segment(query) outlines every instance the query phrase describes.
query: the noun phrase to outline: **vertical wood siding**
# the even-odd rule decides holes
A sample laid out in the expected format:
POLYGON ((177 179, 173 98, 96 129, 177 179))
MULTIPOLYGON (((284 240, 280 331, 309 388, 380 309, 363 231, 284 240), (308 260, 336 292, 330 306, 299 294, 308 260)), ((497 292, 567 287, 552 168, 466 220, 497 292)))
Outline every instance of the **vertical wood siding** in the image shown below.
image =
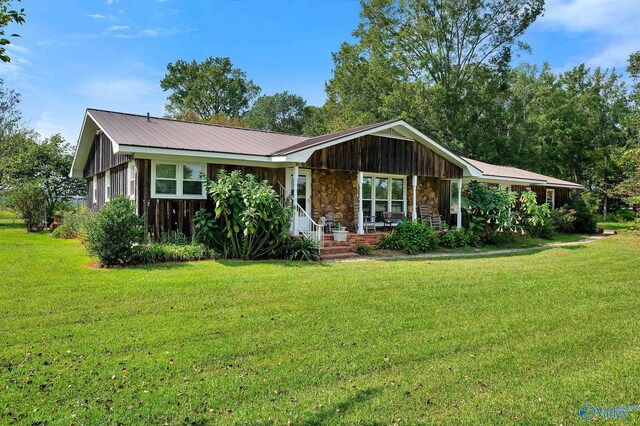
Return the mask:
POLYGON ((368 135, 316 151, 304 165, 304 167, 350 171, 358 171, 406 175, 416 175, 429 177, 456 178, 462 177, 462 169, 420 143, 416 142, 377 136, 368 135))
POLYGON ((215 179, 216 176, 219 170, 223 169, 228 171, 239 170, 244 174, 255 174, 259 179, 268 181, 270 185, 274 187, 278 192, 278 182, 284 186, 286 177, 284 168, 272 168, 248 166, 240 166, 217 164, 207 164, 207 176, 211 179, 215 179))
POLYGON ((100 132, 94 136, 93 144, 90 150, 84 170, 84 177, 87 178, 92 176, 98 173, 102 173, 114 167, 127 162, 131 160, 131 155, 115 154, 113 152, 111 141, 104 133, 100 132))

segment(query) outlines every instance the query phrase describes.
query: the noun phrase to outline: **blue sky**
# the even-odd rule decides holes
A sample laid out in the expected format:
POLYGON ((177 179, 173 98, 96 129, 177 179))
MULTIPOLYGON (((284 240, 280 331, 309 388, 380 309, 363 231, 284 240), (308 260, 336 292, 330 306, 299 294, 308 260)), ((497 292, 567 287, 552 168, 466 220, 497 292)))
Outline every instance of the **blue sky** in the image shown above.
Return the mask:
MULTIPOLYGON (((0 75, 7 85, 23 95, 22 109, 27 122, 44 136, 60 133, 71 143, 75 143, 82 122, 84 109, 90 107, 162 116, 166 97, 159 84, 168 63, 178 59, 201 60, 209 56, 227 56, 268 94, 285 90, 302 95, 310 104, 321 105, 325 100, 324 84, 331 76, 332 64, 331 53, 337 51, 342 42, 352 40, 351 34, 358 22, 359 4, 357 0, 76 0, 22 0, 28 16, 26 24, 17 30, 22 36, 9 47, 12 63, 0 65, 0 75)), ((523 55, 515 60, 536 63, 548 61, 556 71, 568 69, 583 62, 590 66, 624 68, 629 53, 640 49, 640 0, 548 0, 546 14, 528 30, 525 39, 533 48, 533 55, 523 55)))

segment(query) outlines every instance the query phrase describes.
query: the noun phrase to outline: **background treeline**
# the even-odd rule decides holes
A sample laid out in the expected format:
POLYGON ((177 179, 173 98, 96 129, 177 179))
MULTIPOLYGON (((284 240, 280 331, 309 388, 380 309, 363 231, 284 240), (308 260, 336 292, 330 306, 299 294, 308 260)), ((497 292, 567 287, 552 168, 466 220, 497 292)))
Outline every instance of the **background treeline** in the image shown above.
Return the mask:
POLYGON ((332 77, 326 84, 327 102, 321 107, 308 106, 302 97, 288 92, 260 96, 261 89, 227 58, 209 58, 200 63, 180 61, 169 65, 167 74, 160 85, 169 92, 167 114, 176 118, 243 126, 270 131, 316 135, 395 118, 403 118, 458 154, 493 163, 514 166, 578 182, 589 188, 585 197, 594 210, 613 209, 639 202, 640 63, 640 53, 630 53, 626 75, 614 70, 586 67, 583 63, 565 71, 553 71, 549 65, 537 66, 513 59, 531 50, 522 40, 523 33, 544 12, 544 0, 462 0, 455 2, 438 2, 430 0, 362 0, 361 23, 354 32, 356 42, 343 44, 333 56, 334 68, 332 77))

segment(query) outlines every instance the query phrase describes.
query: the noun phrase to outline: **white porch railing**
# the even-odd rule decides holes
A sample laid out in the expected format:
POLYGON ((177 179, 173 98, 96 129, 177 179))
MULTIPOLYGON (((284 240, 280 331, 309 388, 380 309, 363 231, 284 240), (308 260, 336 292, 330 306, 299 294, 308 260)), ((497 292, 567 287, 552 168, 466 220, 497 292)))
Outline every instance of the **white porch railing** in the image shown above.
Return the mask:
POLYGON ((291 233, 294 236, 298 236, 302 234, 306 237, 318 243, 321 248, 324 244, 324 225, 321 225, 315 222, 309 215, 298 203, 293 201, 292 197, 288 194, 285 187, 278 181, 279 191, 279 196, 281 204, 286 207, 292 205, 296 206, 294 214, 296 220, 292 220, 291 233))

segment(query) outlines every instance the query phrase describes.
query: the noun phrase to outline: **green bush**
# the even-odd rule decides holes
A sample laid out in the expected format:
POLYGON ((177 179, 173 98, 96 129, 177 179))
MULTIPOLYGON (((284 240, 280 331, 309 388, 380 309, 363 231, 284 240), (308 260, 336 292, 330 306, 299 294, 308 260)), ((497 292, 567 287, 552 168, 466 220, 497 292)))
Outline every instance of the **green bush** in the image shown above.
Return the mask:
POLYGON ((364 256, 371 256, 373 253, 373 248, 370 246, 362 244, 360 244, 355 247, 354 252, 359 255, 364 256))
POLYGON ((472 181, 467 186, 465 190, 466 196, 464 210, 469 217, 469 229, 474 232, 477 232, 484 236, 487 235, 491 238, 490 234, 498 232, 517 232, 521 230, 519 216, 515 209, 516 196, 514 192, 509 192, 503 187, 490 187, 483 183, 472 181))
POLYGON ((284 250, 284 257, 289 260, 304 261, 316 261, 320 260, 320 244, 307 237, 303 238, 290 238, 289 241, 284 250))
POLYGON ((477 247, 481 245, 480 235, 464 228, 446 228, 440 235, 439 240, 441 246, 447 248, 470 247, 477 247))
POLYGON ((77 210, 63 217, 62 224, 53 231, 51 235, 53 238, 70 239, 80 238, 85 240, 86 234, 85 226, 91 216, 89 212, 86 208, 82 207, 77 210))
POLYGON ((573 197, 569 203, 569 208, 575 210, 576 217, 574 223, 575 232, 582 233, 595 233, 597 226, 597 220, 581 197, 573 197))
POLYGON ((635 211, 628 209, 621 209, 612 214, 608 216, 608 221, 613 222, 630 222, 635 220, 638 216, 635 211))
POLYGON ((24 182, 13 188, 7 192, 6 205, 12 210, 16 212, 20 218, 24 220, 28 232, 32 232, 36 231, 38 227, 46 218, 47 193, 38 182, 24 182))
POLYGON ((178 262, 202 260, 214 258, 214 252, 202 244, 193 243, 189 244, 152 243, 147 245, 139 246, 134 247, 133 254, 128 264, 151 264, 165 262, 178 262))
POLYGON ((430 227, 422 223, 406 221, 401 224, 391 233, 382 238, 381 244, 381 248, 393 250, 400 250, 407 254, 425 253, 433 250, 438 246, 439 242, 438 234, 430 227))
POLYGON ((628 229, 631 231, 636 232, 640 231, 640 218, 639 218, 634 221, 634 222, 628 229))
POLYGON ((535 238, 551 238, 556 234, 550 220, 551 211, 547 204, 538 204, 536 194, 532 191, 523 191, 519 199, 520 203, 519 212, 520 220, 525 230, 531 236, 535 238))
POLYGON ((247 259, 257 259, 267 257, 280 257, 288 245, 290 223, 293 209, 283 207, 275 190, 265 181, 261 181, 251 174, 243 176, 240 171, 227 172, 221 169, 215 180, 208 180, 206 186, 214 206, 214 212, 199 213, 194 221, 196 240, 206 242, 224 257, 247 259))
POLYGON ((103 265, 108 266, 127 264, 132 261, 134 254, 133 244, 140 242, 143 232, 141 219, 135 214, 130 199, 125 196, 117 196, 110 201, 86 223, 87 240, 90 251, 99 258, 103 265))
POLYGON ((556 231, 566 233, 570 233, 575 231, 574 224, 576 217, 576 211, 573 209, 564 206, 559 208, 558 208, 551 212, 550 221, 554 227, 556 231))

